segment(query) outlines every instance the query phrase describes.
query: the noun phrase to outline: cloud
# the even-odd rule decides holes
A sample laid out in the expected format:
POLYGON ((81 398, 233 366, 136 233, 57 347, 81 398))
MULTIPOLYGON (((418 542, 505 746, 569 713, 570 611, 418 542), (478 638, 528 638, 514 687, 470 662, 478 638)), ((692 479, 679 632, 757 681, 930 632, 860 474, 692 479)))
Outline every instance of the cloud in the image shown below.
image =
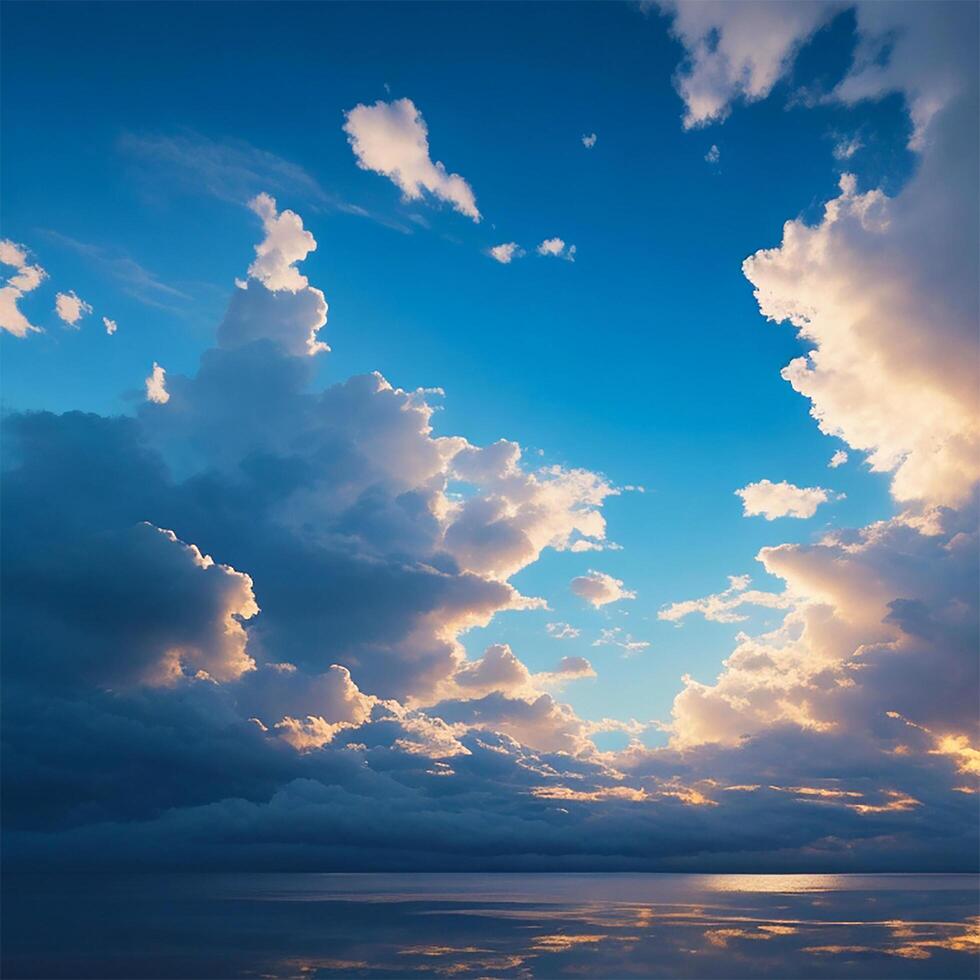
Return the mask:
POLYGON ((566 623, 548 623, 546 627, 547 633, 555 639, 572 639, 576 638, 580 635, 581 631, 566 623))
POLYGON ((514 242, 500 244, 492 247, 488 251, 489 255, 498 262, 502 264, 508 264, 515 258, 521 257, 526 253, 514 242))
POLYGON ((538 245, 536 250, 539 255, 563 258, 573 263, 576 252, 576 245, 570 245, 566 250, 566 244, 561 238, 555 237, 549 239, 545 239, 538 245))
POLYGON ((162 281, 130 256, 120 251, 81 241, 52 230, 46 230, 42 233, 47 239, 82 256, 103 273, 120 284, 124 292, 145 305, 155 308, 170 310, 182 309, 176 301, 190 301, 191 297, 186 293, 162 281))
POLYGON ((832 152, 834 159, 841 162, 849 160, 865 145, 857 135, 849 137, 842 137, 835 142, 832 152))
POLYGON ((0 328, 18 337, 24 338, 31 332, 41 332, 41 328, 31 324, 19 309, 18 302, 25 294, 36 289, 48 274, 38 265, 29 263, 27 248, 4 238, 0 243, 0 264, 13 268, 17 272, 7 278, 0 290, 0 328))
POLYGON ((632 656, 650 647, 650 643, 646 641, 638 641, 620 627, 602 629, 598 638, 593 642, 592 646, 615 646, 621 648, 624 652, 623 656, 632 656))
POLYGON ((67 325, 74 327, 82 317, 92 312, 92 307, 73 292, 63 293, 59 292, 56 296, 55 310, 59 318, 67 325))
POLYGON ((249 201, 249 207, 261 218, 266 236, 255 248, 256 258, 249 267, 248 274, 271 291, 286 291, 295 293, 308 286, 308 279, 295 268, 295 263, 303 261, 311 251, 316 250, 317 244, 311 233, 303 228, 303 224, 298 215, 289 210, 279 213, 275 199, 264 192, 249 201))
POLYGON ((716 144, 712 144, 704 158, 707 163, 714 164, 718 163, 720 159, 720 150, 716 144))
POLYGON ((166 370, 154 361, 151 373, 145 380, 146 400, 156 404, 165 404, 171 399, 166 387, 166 370))
POLYGON ((838 448, 834 453, 828 463, 828 467, 834 469, 839 467, 847 462, 849 457, 847 451, 838 448))
POLYGON ((219 345, 230 348, 241 346, 265 337, 280 344, 291 354, 312 356, 330 349, 317 335, 327 322, 328 305, 322 291, 310 285, 307 278, 295 266, 318 246, 313 235, 305 229, 299 216, 290 210, 278 212, 276 199, 262 192, 249 202, 249 206, 262 220, 265 237, 255 248, 256 257, 248 270, 249 279, 239 283, 218 331, 219 345))
POLYGON ((400 188, 407 200, 419 200, 425 190, 439 199, 450 203, 454 209, 478 222, 481 217, 472 188, 461 175, 448 173, 442 162, 433 162, 430 156, 427 125, 412 100, 404 98, 388 103, 380 100, 371 106, 359 104, 345 114, 344 130, 356 157, 358 166, 387 177, 400 188))
MULTIPOLYGON (((827 202, 822 219, 812 226, 797 218, 786 223, 780 245, 753 254, 743 266, 764 315, 775 322, 788 321, 811 349, 784 368, 783 377, 807 399, 822 431, 839 436, 854 450, 866 452, 872 471, 892 473, 892 493, 898 501, 960 506, 980 472, 980 372, 975 355, 977 222, 959 220, 963 201, 977 198, 977 150, 972 136, 977 110, 973 12, 950 7, 942 18, 928 5, 881 3, 854 3, 857 44, 851 66, 825 100, 850 105, 896 93, 903 95, 913 127, 909 147, 921 157, 913 176, 895 197, 876 187, 861 191, 855 175, 842 174, 839 195, 827 202)), ((832 4, 722 4, 685 2, 664 7, 690 59, 677 80, 686 107, 685 126, 723 119, 734 101, 764 97, 789 70, 798 47, 843 6, 832 4)))
POLYGON ((582 135, 581 140, 582 144, 588 149, 594 148, 597 142, 597 133, 582 135))
POLYGON ((792 598, 785 593, 772 593, 750 588, 751 579, 746 575, 729 577, 729 587, 722 592, 701 598, 673 603, 662 608, 658 613, 658 619, 678 623, 693 613, 701 614, 706 620, 722 623, 732 623, 747 620, 747 615, 738 611, 742 606, 755 606, 764 608, 785 610, 792 606, 792 598))
POLYGON ((799 47, 839 9, 837 4, 820 2, 795 4, 700 2, 688 0, 664 0, 658 6, 672 18, 671 31, 684 46, 687 58, 674 81, 685 106, 684 127, 689 129, 721 121, 729 114, 732 103, 738 100, 750 102, 765 98, 788 69, 799 47))
POLYGON ((116 333, 118 328, 116 321, 104 316, 103 315, 102 321, 107 335, 112 335, 116 333))
POLYGON ((636 593, 623 588, 623 581, 601 572, 591 569, 586 575, 574 578, 570 584, 572 592, 584 599, 596 608, 619 600, 635 598, 636 593))
POLYGON ((801 519, 812 517, 820 505, 831 499, 840 499, 840 494, 835 498, 832 491, 817 487, 802 488, 785 481, 774 483, 767 479, 746 485, 734 493, 743 500, 744 516, 762 516, 769 521, 782 517, 791 517, 801 519))

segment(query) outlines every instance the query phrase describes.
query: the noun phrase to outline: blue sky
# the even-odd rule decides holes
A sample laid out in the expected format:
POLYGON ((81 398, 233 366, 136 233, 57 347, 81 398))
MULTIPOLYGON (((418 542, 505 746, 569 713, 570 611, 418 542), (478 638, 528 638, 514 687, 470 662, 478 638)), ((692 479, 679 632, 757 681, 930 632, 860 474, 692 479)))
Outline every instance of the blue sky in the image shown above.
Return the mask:
MULTIPOLYGON (((601 556, 549 555, 518 579, 523 590, 546 597, 556 613, 501 617, 472 641, 508 641, 542 670, 559 652, 542 627, 557 618, 582 628, 583 636, 559 647, 603 662, 600 678, 567 694, 582 713, 663 717, 685 672, 707 682, 730 647, 733 627, 690 622, 681 629, 655 620, 662 604, 721 591, 731 573, 767 580, 753 558, 762 545, 813 538, 827 523, 860 524, 890 514, 886 480, 863 471, 858 459, 831 473, 825 463, 841 444, 822 435, 778 370, 804 348, 789 329, 762 320, 739 265, 756 248, 776 244, 787 217, 812 214, 833 193, 841 167, 832 155, 836 132, 867 132, 873 175, 898 186, 906 171, 905 124, 899 100, 858 108, 794 109, 774 99, 752 106, 712 131, 683 132, 671 79, 680 55, 661 18, 620 6, 575 5, 558 17, 544 7, 385 7, 385 31, 372 30, 375 8, 339 5, 237 8, 234 19, 215 7, 67 7, 51 19, 44 8, 20 5, 6 13, 22 42, 6 56, 7 128, 5 228, 12 239, 30 242, 55 282, 66 284, 121 325, 118 335, 60 330, 46 289, 27 303, 48 334, 29 345, 4 336, 6 407, 130 411, 149 365, 157 359, 170 371, 191 370, 222 312, 230 286, 248 259, 256 220, 233 198, 264 189, 260 176, 226 188, 227 201, 203 190, 174 164, 146 159, 131 143, 169 136, 203 159, 210 145, 271 153, 308 173, 310 186, 279 189, 280 203, 302 213, 320 243, 304 269, 329 297, 331 353, 318 368, 324 382, 375 369, 402 387, 441 386, 446 392, 437 430, 483 442, 504 436, 544 452, 544 459, 602 471, 616 484, 645 487, 608 504, 610 535, 624 550, 601 556), (362 101, 411 97, 426 117, 434 155, 470 180, 485 218, 476 226, 449 208, 403 203, 392 184, 356 167, 342 127, 343 111, 362 101), (744 519, 733 490, 761 477, 847 493, 808 521, 744 519), (596 563, 637 591, 638 599, 613 612, 593 612, 566 591, 567 580, 596 563), (578 245, 575 264, 532 258, 500 267, 482 252, 500 239, 532 243, 554 234, 578 245), (134 286, 63 238, 136 262, 166 286, 131 295, 134 286), (617 624, 652 646, 623 665, 615 649, 589 650, 600 628, 617 624), (372 210, 378 221, 336 211, 331 197, 372 210), (713 144, 720 149, 717 165, 703 159, 713 144), (593 131, 599 139, 590 151, 580 138, 593 131)), ((835 82, 842 72, 846 14, 782 89, 835 82)))
MULTIPOLYGON (((939 506, 950 542, 969 521, 975 432, 970 401, 967 379, 944 380, 970 359, 970 221, 958 246, 942 215, 976 190, 948 161, 975 157, 974 127, 953 124, 976 93, 976 59, 957 44, 976 17, 964 6, 838 4, 706 5, 408 4, 13 4, 5 8, 3 237, 24 246, 49 277, 17 302, 39 331, 23 338, 1 330, 4 411, 26 444, 25 410, 128 415, 176 475, 198 433, 219 443, 224 414, 194 415, 216 395, 199 364, 225 364, 229 375, 252 369, 215 336, 219 324, 270 284, 254 273, 242 295, 235 291, 265 233, 249 201, 264 191, 316 238, 316 250, 293 264, 327 298, 329 354, 302 359, 314 392, 376 370, 399 389, 433 388, 434 432, 486 447, 503 438, 522 445, 524 467, 583 468, 626 490, 601 504, 607 527, 601 551, 541 546, 502 580, 549 608, 495 611, 484 625, 454 633, 472 662, 491 644, 507 644, 531 674, 544 676, 563 655, 588 658, 596 675, 548 689, 581 722, 638 719, 643 729, 590 732, 600 750, 624 748, 632 734, 647 748, 682 749, 794 723, 805 733, 835 731, 848 711, 797 693, 760 708, 725 661, 752 636, 769 652, 784 679, 796 671, 778 658, 802 644, 804 673, 821 657, 841 665, 838 688, 847 689, 854 652, 891 642, 896 600, 949 611, 956 603, 929 590, 940 580, 958 595, 970 592, 963 575, 904 570, 928 551, 939 506), (378 170, 360 167, 343 125, 351 109, 410 98, 428 129, 429 152, 474 191, 479 223, 429 193, 411 201, 378 170), (826 490, 828 498, 808 518, 747 516, 735 491, 764 480, 826 490), (658 620, 667 605, 720 593, 745 574, 776 603, 738 608, 744 621, 658 620), (636 596, 594 608, 569 587, 592 568, 619 580, 636 596), (93 310, 72 330, 55 315, 55 293, 73 289, 93 310), (144 381, 156 362, 166 368, 171 405, 146 405, 144 381), (537 254, 536 245, 555 236, 575 247, 574 262, 537 254), (595 642, 611 629, 648 646, 631 653, 595 642), (790 384, 779 372, 816 350, 809 375, 790 384), (845 653, 824 651, 823 616, 830 615, 845 653), (487 251, 509 241, 527 253, 503 265, 487 251), (701 683, 725 708, 693 709, 701 683), (952 312, 922 312, 934 288, 952 312), (546 624, 568 623, 579 635, 555 640, 546 624), (946 283, 934 257, 957 254, 946 283), (784 32, 785 46, 774 53, 761 40, 784 32), (936 91, 936 119, 921 114, 936 91), (867 594, 875 609, 848 604, 867 594), (839 449, 849 461, 827 467, 839 449)), ((218 453, 187 483, 141 502, 147 519, 251 576, 262 615, 243 632, 260 667, 289 659, 275 604, 294 572, 260 563, 297 555, 281 542, 236 550, 237 521, 251 508, 254 521, 305 448, 255 441, 230 478, 218 453), (228 511, 204 518, 207 481, 215 480, 228 511), (247 494, 238 481, 254 462, 264 476, 247 494)), ((365 698, 389 697, 465 728, 472 702, 446 689, 370 688, 372 645, 333 654, 365 698)), ((328 527, 298 489, 268 519, 301 521, 297 549, 349 531, 375 499, 376 484, 328 527)), ((102 472, 96 436, 64 436, 102 472)), ((410 553, 428 575, 446 555, 410 553)), ((320 468, 336 444, 326 443, 301 464, 320 468)), ((432 447, 424 440, 405 449, 405 468, 432 447)), ((254 401, 262 428, 267 383, 258 381, 254 401)), ((407 562, 394 531, 386 561, 407 562)), ((661 755, 643 762, 665 780, 661 755)), ((930 714, 908 716, 927 734, 930 714)), ((902 638, 921 635, 902 618, 902 638)))

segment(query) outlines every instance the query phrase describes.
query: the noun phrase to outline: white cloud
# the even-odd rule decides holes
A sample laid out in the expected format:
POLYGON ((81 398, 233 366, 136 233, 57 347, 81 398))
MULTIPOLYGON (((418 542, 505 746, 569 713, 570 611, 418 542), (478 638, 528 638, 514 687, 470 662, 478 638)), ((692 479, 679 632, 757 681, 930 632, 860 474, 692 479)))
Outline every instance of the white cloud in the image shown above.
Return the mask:
POLYGON ((27 293, 37 288, 48 274, 38 265, 28 263, 28 253, 26 248, 8 239, 2 239, 0 243, 0 263, 16 270, 15 274, 9 277, 0 289, 0 328, 18 337, 24 337, 31 332, 41 332, 41 328, 31 324, 18 307, 18 301, 27 293))
POLYGON ((817 487, 802 488, 785 481, 775 483, 767 479, 763 479, 735 491, 736 495, 742 498, 744 509, 744 516, 762 516, 771 521, 779 517, 807 518, 812 517, 818 507, 834 497, 832 491, 817 487))
POLYGON ((625 589, 623 581, 615 578, 605 573, 590 569, 586 575, 574 578, 570 584, 572 592, 584 599, 596 608, 619 600, 635 598, 636 592, 625 589))
POLYGON ((835 469, 847 462, 849 458, 848 454, 845 450, 840 449, 836 450, 827 464, 829 468, 835 469))
POLYGON ((278 213, 276 200, 266 193, 261 193, 249 202, 248 206, 261 218, 266 235, 263 241, 255 246, 256 258, 249 267, 248 274, 272 291, 284 290, 294 293, 308 286, 308 279, 295 268, 295 263, 303 261, 311 251, 316 250, 317 244, 312 234, 303 228, 302 220, 295 212, 288 210, 278 213))
POLYGON ((449 173, 441 162, 433 162, 430 156, 427 125, 411 99, 405 98, 388 103, 379 100, 372 106, 359 104, 346 113, 345 131, 360 167, 386 176, 401 189, 408 200, 420 199, 424 190, 449 203, 459 212, 478 222, 481 218, 472 188, 462 176, 449 173))
MULTIPOLYGON (((980 370, 976 353, 978 239, 976 221, 962 221, 963 201, 977 199, 975 28, 964 8, 948 7, 941 18, 929 4, 867 2, 854 4, 858 42, 851 67, 826 100, 851 104, 896 92, 904 96, 913 125, 910 148, 922 155, 914 176, 894 198, 875 188, 861 191, 853 174, 842 175, 839 195, 827 203, 822 220, 812 227, 799 220, 787 221, 780 246, 758 252, 743 264, 763 314, 774 321, 789 321, 812 349, 786 366, 782 376, 812 403, 811 411, 823 431, 866 453, 872 471, 893 473, 891 491, 899 501, 960 505, 980 473, 980 370)), ((667 6, 675 14, 674 29, 687 48, 690 61, 678 81, 690 126, 725 117, 732 99, 763 97, 789 68, 795 51, 839 6, 832 4, 683 3, 667 6)))
POLYGON ((719 163, 720 158, 720 150, 716 144, 712 144, 704 158, 706 162, 713 164, 719 163))
POLYGON ((561 622, 547 624, 546 629, 549 635, 556 639, 572 639, 576 638, 580 635, 581 631, 567 623, 561 622))
POLYGON ((863 143, 857 135, 852 137, 845 137, 838 139, 834 146, 832 151, 834 159, 841 161, 845 161, 851 159, 859 150, 863 148, 863 143))
POLYGON ((158 404, 164 404, 169 401, 170 395, 166 388, 166 372, 164 368, 154 361, 151 373, 145 380, 146 399, 150 402, 158 404))
POLYGON ((592 134, 582 135, 581 140, 582 144, 588 149, 592 149, 596 145, 597 139, 597 133, 590 133, 592 134))
POLYGON ((92 312, 92 307, 78 296, 72 290, 67 293, 60 293, 56 294, 55 309, 58 316, 65 324, 74 327, 82 317, 92 312))
POLYGON ((502 264, 508 264, 515 258, 521 257, 526 253, 514 242, 507 242, 491 247, 488 251, 489 255, 498 262, 502 264))
POLYGON ((566 243, 560 238, 555 237, 543 240, 537 247, 536 251, 539 255, 546 256, 559 257, 573 262, 576 251, 576 245, 570 245, 566 250, 566 243))
POLYGON ((313 235, 303 227, 302 219, 290 210, 278 212, 276 199, 265 193, 259 193, 248 205, 262 220, 265 237, 255 248, 256 258, 248 269, 249 280, 235 279, 236 288, 218 332, 219 345, 226 348, 238 347, 258 339, 271 339, 296 356, 312 356, 330 349, 326 343, 318 339, 318 333, 327 323, 328 307, 323 291, 309 284, 307 278, 295 266, 318 247, 313 235))
POLYGON ((729 2, 725 0, 663 0, 660 5, 673 18, 672 31, 686 48, 688 59, 676 76, 676 85, 685 105, 684 127, 691 128, 722 120, 728 115, 731 103, 739 99, 753 101, 765 98, 787 70, 799 46, 839 8, 833 3, 803 3, 729 2))
POLYGON ((752 581, 748 575, 729 576, 729 587, 722 592, 701 598, 676 602, 666 606, 658 612, 658 619, 670 622, 678 622, 695 613, 700 614, 707 620, 722 623, 732 623, 744 621, 748 617, 737 610, 744 606, 754 606, 775 609, 788 609, 792 604, 791 598, 784 593, 773 593, 748 588, 752 581))
POLYGON ((626 657, 632 656, 650 647, 650 643, 646 641, 639 641, 620 627, 603 628, 598 638, 591 645, 595 647, 604 646, 614 646, 622 649, 626 657))
POLYGON ((107 335, 112 335, 116 333, 118 328, 116 321, 104 316, 103 316, 102 320, 107 335))

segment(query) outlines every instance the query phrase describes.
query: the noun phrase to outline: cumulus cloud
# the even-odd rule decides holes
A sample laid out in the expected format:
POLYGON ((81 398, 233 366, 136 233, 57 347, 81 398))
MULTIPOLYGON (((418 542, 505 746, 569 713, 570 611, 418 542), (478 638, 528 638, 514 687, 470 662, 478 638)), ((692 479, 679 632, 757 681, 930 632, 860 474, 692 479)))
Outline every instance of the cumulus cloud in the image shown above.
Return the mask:
POLYGON ((572 592, 584 599, 596 608, 614 602, 625 599, 632 599, 636 598, 636 593, 624 588, 624 582, 605 573, 590 569, 586 575, 574 578, 570 584, 572 592))
POLYGON ((256 258, 248 270, 249 279, 236 281, 236 289, 218 331, 218 342, 223 347, 241 347, 264 337, 280 344, 291 354, 312 356, 330 349, 317 335, 327 322, 328 306, 323 291, 310 285, 307 278, 296 267, 317 245, 313 235, 303 227, 302 219, 292 211, 279 212, 276 200, 262 192, 249 202, 249 206, 262 220, 265 237, 255 248, 256 258))
POLYGON ((18 302, 26 294, 37 288, 47 275, 43 268, 28 261, 28 250, 8 239, 1 239, 0 244, 0 263, 15 270, 14 274, 7 277, 0 289, 0 328, 18 337, 25 337, 31 332, 41 332, 41 328, 32 324, 19 309, 18 302))
POLYGON ((554 237, 555 238, 545 239, 538 245, 536 250, 539 255, 563 258, 568 261, 573 262, 576 252, 576 245, 571 245, 566 248, 566 244, 562 238, 554 237))
POLYGON ((743 511, 745 516, 762 516, 769 521, 782 517, 790 517, 802 519, 812 517, 820 505, 834 498, 833 492, 819 487, 802 488, 785 481, 774 483, 766 478, 734 491, 743 500, 743 511))
POLYGON ((962 201, 977 199, 975 50, 969 41, 975 26, 972 13, 949 6, 938 17, 931 5, 885 3, 731 4, 680 2, 663 5, 690 59, 678 75, 678 89, 685 103, 685 126, 699 125, 724 118, 736 100, 762 98, 791 67, 796 50, 829 18, 848 5, 855 12, 857 45, 851 66, 825 99, 850 105, 896 93, 904 98, 912 124, 910 148, 921 156, 914 176, 894 198, 879 188, 861 190, 854 174, 842 175, 839 195, 826 204, 822 220, 812 226, 799 219, 785 223, 781 245, 755 253, 743 265, 765 317, 791 323, 812 349, 786 366, 782 376, 809 400, 822 431, 839 436, 854 449, 866 452, 873 471, 893 473, 892 492, 898 501, 960 505, 980 471, 980 372, 975 355, 978 231, 973 215, 962 221, 962 201))
POLYGON ((107 335, 112 335, 116 333, 118 328, 116 321, 104 316, 103 315, 102 321, 107 335))
POLYGON ((597 133, 592 133, 590 134, 584 134, 581 138, 582 144, 588 149, 593 149, 597 142, 597 133))
MULTIPOLYGON (((399 389, 375 373, 318 389, 306 341, 316 311, 285 303, 309 294, 271 289, 254 277, 234 293, 217 346, 204 354, 195 375, 167 377, 168 403, 143 406, 136 418, 14 413, 4 418, 4 628, 5 858, 23 865, 317 868, 640 868, 653 870, 926 868, 958 871, 976 859, 976 800, 960 791, 976 760, 977 536, 969 454, 948 435, 961 423, 938 412, 922 422, 918 441, 895 428, 895 478, 916 470, 909 510, 897 518, 807 543, 762 549, 760 561, 793 598, 781 626, 759 637, 741 635, 714 683, 687 679, 672 708, 667 748, 598 753, 591 736, 606 730, 636 736, 648 722, 582 719, 541 687, 592 674, 582 657, 535 675, 502 644, 470 661, 460 637, 503 611, 542 606, 508 581, 549 548, 577 551, 609 547, 601 507, 616 488, 589 471, 527 465, 517 444, 504 440, 483 447, 433 431, 435 392, 399 389)), ((888 229, 842 205, 861 277, 837 268, 818 290, 808 268, 829 270, 836 237, 795 271, 813 309, 797 311, 788 278, 767 277, 762 301, 798 313, 817 355, 844 339, 868 360, 852 373, 919 371, 918 385, 935 393, 941 366, 962 419, 973 348, 967 340, 970 227, 923 192, 912 214, 916 182, 977 170, 970 148, 929 171, 944 143, 976 122, 954 99, 930 114, 925 95, 943 88, 908 83, 907 99, 919 118, 923 166, 890 205, 888 229), (881 303, 894 285, 884 274, 897 256, 907 298, 932 281, 917 304, 881 303), (915 251, 908 236, 915 225, 932 243, 915 251)), ((811 397, 850 447, 873 453, 885 445, 877 396, 852 389, 847 398, 811 397)), ((731 616, 751 591, 744 575, 690 611, 731 616)), ((593 571, 584 598, 626 598, 623 582, 593 571)), ((865 92, 877 92, 889 60, 878 53, 866 65, 865 92)), ((829 389, 847 374, 847 360, 830 357, 819 369, 829 389)), ((919 77, 944 59, 912 59, 919 77)), ((959 23, 953 41, 976 36, 959 23)), ((963 5, 949 19, 976 16, 963 5)))
POLYGON ((507 242, 491 247, 488 252, 491 257, 501 264, 508 264, 515 258, 521 257, 526 253, 514 242, 507 242))
POLYGON ((662 608, 658 613, 658 620, 679 623, 691 614, 701 614, 706 620, 723 623, 741 622, 748 618, 746 614, 739 611, 744 605, 772 609, 789 609, 793 600, 785 593, 774 593, 749 588, 752 580, 747 575, 729 576, 729 587, 721 592, 701 598, 676 602, 662 608))
POLYGON ((150 374, 145 380, 146 400, 156 404, 164 404, 169 401, 170 396, 166 388, 166 370, 155 361, 150 374))
POLYGON ((60 319, 69 326, 75 327, 82 317, 92 312, 92 307, 72 291, 65 293, 60 292, 56 295, 55 306, 55 311, 60 319))
POLYGON ((848 454, 845 450, 839 449, 834 452, 834 453, 828 463, 828 468, 836 469, 847 462, 849 458, 848 454))
POLYGON ((294 293, 308 286, 308 279, 296 269, 295 264, 304 260, 310 252, 316 249, 317 244, 312 234, 304 228, 301 218, 294 212, 287 210, 279 213, 275 199, 265 193, 261 193, 249 202, 249 207, 261 218, 266 236, 264 240, 255 246, 256 260, 249 266, 248 274, 272 291, 286 291, 294 293))
POLYGON ((672 18, 672 31, 685 47, 687 60, 676 75, 676 86, 685 106, 684 127, 692 128, 723 120, 729 113, 733 102, 740 100, 750 102, 765 98, 788 69, 799 46, 838 11, 837 3, 803 3, 725 2, 693 2, 689 0, 663 0, 658 6, 672 18))
POLYGON ((427 125, 411 99, 404 98, 387 103, 381 100, 370 106, 359 104, 347 112, 344 127, 360 168, 387 176, 403 193, 407 200, 419 200, 425 191, 452 205, 454 209, 478 222, 481 217, 472 188, 460 174, 450 173, 441 162, 433 162, 430 155, 427 125))
POLYGON ((715 164, 719 162, 720 158, 720 150, 716 144, 712 144, 704 157, 705 161, 711 164, 715 164))

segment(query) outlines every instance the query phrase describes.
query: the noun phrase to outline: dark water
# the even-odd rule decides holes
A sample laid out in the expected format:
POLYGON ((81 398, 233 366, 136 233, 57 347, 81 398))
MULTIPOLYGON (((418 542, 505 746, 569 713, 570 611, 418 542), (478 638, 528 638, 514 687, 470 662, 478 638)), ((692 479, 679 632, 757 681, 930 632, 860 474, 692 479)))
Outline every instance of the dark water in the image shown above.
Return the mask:
POLYGON ((237 875, 109 876, 5 875, 3 882, 2 977, 154 978, 513 977, 520 978, 741 977, 973 978, 978 976, 978 879, 974 876, 922 875, 399 875, 241 874, 237 875))

